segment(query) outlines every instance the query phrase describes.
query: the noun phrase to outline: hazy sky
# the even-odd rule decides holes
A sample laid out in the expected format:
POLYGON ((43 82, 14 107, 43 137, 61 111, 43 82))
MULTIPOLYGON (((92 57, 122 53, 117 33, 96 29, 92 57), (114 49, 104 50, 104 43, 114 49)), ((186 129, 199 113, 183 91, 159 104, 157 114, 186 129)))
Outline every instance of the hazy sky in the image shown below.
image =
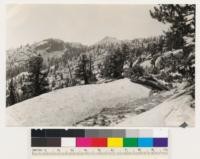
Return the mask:
POLYGON ((47 38, 58 38, 65 41, 78 42, 85 44, 92 44, 100 40, 106 36, 110 36, 115 37, 119 39, 132 39, 140 37, 147 37, 162 34, 162 31, 168 27, 150 17, 149 10, 154 7, 150 5, 67 5, 45 4, 19 4, 17 5, 7 5, 7 48, 16 47, 22 44, 22 45, 43 40, 47 38))

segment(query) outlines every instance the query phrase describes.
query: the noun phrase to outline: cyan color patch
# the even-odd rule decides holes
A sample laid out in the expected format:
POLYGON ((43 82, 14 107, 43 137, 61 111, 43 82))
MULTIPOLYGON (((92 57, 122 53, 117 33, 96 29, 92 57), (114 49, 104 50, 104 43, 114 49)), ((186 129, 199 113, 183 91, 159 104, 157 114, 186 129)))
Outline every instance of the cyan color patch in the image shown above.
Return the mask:
POLYGON ((153 147, 153 138, 138 138, 138 147, 153 147))

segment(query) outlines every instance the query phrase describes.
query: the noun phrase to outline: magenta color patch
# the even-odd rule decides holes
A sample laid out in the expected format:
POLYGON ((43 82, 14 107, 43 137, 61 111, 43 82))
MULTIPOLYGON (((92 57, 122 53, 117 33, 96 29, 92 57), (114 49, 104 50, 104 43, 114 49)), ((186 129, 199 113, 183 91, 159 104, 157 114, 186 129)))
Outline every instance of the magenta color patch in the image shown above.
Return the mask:
POLYGON ((92 139, 91 138, 79 137, 77 138, 76 139, 76 147, 92 147, 92 139))

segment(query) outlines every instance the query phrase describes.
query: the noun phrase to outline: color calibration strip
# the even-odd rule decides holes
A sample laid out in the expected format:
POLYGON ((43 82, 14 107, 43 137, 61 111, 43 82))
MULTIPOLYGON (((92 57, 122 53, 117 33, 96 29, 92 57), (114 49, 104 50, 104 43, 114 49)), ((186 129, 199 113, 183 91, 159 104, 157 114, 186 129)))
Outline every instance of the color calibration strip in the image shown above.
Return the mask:
POLYGON ((126 129, 128 130, 120 129, 67 129, 69 130, 61 129, 31 129, 31 147, 59 147, 82 148, 93 148, 97 147, 102 148, 154 148, 168 148, 168 131, 164 129, 165 130, 143 130, 145 129, 138 130, 134 130, 126 129))

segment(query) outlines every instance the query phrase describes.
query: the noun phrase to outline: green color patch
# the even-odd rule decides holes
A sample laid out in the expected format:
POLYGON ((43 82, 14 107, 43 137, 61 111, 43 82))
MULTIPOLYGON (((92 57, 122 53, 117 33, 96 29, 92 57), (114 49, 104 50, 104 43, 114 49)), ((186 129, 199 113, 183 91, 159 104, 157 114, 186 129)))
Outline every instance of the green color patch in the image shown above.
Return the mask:
POLYGON ((136 138, 124 138, 123 141, 123 147, 138 147, 138 139, 136 138))

